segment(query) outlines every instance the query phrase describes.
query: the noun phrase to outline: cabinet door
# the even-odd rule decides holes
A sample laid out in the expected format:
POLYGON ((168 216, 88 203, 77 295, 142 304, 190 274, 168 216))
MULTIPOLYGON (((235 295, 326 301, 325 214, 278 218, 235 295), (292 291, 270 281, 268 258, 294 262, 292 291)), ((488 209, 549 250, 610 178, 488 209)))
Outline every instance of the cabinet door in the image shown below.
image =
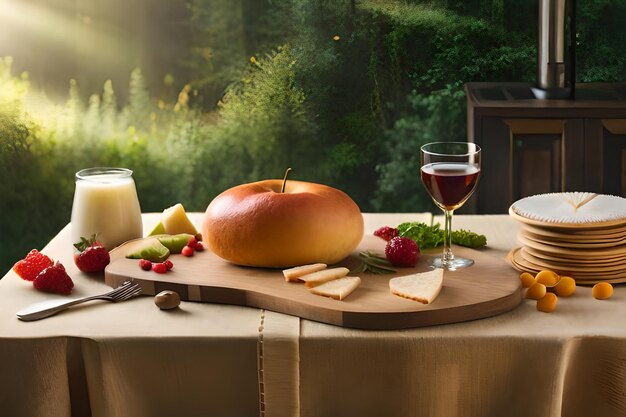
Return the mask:
POLYGON ((478 208, 479 213, 506 213, 510 204, 523 197, 543 193, 580 190, 583 185, 585 174, 584 156, 585 152, 585 130, 584 119, 512 119, 484 118, 481 126, 482 136, 480 141, 483 147, 482 174, 486 180, 479 185, 478 208))
POLYGON ((586 167, 585 162, 584 119, 569 119, 565 120, 553 119, 509 119, 504 122, 509 126, 512 145, 511 165, 513 169, 512 181, 513 201, 528 196, 543 193, 570 191, 580 191, 583 187, 586 167))
POLYGON ((603 184, 602 191, 608 194, 617 195, 626 197, 626 119, 602 119, 603 175, 603 184))
POLYGON ((562 169, 562 138, 560 134, 512 134, 512 146, 511 165, 513 173, 512 178, 512 196, 513 200, 532 195, 542 193, 557 192, 562 188, 561 184, 563 180, 562 169))

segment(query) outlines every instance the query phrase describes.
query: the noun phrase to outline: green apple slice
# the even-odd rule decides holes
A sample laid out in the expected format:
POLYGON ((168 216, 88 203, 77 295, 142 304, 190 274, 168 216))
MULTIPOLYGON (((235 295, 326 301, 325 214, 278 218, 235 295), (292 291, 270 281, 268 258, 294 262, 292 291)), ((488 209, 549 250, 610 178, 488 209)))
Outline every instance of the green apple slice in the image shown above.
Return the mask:
POLYGON ((138 248, 137 250, 130 254, 126 255, 126 258, 133 259, 144 259, 148 260, 152 262, 163 262, 168 258, 170 254, 170 250, 157 239, 151 238, 146 240, 145 244, 138 248))
POLYGON ((153 236, 157 235, 166 234, 165 228, 162 222, 159 222, 154 228, 148 235, 149 236, 153 236))
POLYGON ((186 246, 192 236, 191 234, 181 233, 183 234, 156 236, 159 242, 170 250, 170 253, 177 254, 181 253, 183 248, 186 246))

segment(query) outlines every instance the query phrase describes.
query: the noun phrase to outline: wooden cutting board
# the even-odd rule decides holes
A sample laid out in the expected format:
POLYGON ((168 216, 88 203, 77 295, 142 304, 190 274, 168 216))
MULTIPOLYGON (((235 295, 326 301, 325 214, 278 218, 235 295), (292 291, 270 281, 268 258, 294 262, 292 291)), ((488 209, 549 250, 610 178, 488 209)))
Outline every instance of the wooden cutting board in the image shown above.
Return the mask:
MULTIPOLYGON (((143 271, 136 260, 126 259, 125 255, 133 251, 141 242, 131 241, 111 251, 111 262, 105 270, 105 282, 114 288, 126 280, 133 279, 141 285, 143 294, 152 295, 167 289, 178 292, 182 300, 231 304, 261 308, 344 327, 367 329, 399 329, 465 321, 493 316, 514 309, 523 299, 518 273, 507 264, 501 253, 487 250, 481 251, 455 247, 455 254, 476 260, 474 266, 453 272, 445 271, 442 292, 432 304, 426 305, 390 294, 388 283, 390 278, 429 270, 429 264, 435 253, 423 254, 416 268, 400 268, 396 274, 382 275, 360 274, 362 285, 344 300, 340 301, 312 294, 302 284, 286 282, 281 270, 235 266, 223 260, 207 250, 188 258, 178 255, 170 256, 175 268, 165 274, 143 271)), ((366 236, 355 253, 339 265, 352 269, 359 264, 358 251, 363 250, 383 251, 385 242, 375 236, 366 236)))

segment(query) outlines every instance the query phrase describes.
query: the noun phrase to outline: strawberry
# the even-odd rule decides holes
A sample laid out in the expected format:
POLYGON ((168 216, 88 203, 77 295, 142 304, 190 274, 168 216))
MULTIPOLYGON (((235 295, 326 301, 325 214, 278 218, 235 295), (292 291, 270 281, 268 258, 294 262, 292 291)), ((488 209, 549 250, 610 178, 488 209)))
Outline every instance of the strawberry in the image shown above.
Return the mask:
POLYGON ((168 259, 164 261, 163 264, 165 264, 168 270, 171 270, 173 267, 174 266, 171 260, 168 259))
POLYGON ((191 236, 193 237, 190 237, 188 242, 187 245, 188 246, 194 248, 198 242, 198 241, 195 236, 191 236))
POLYGON ((139 262, 140 267, 144 270, 149 271, 152 269, 152 262, 148 260, 144 259, 140 259, 139 262))
POLYGON ((168 269, 165 263, 154 263, 152 266, 152 270, 157 273, 165 273, 169 270, 168 269))
POLYGON ((394 238, 398 236, 398 229, 387 226, 383 226, 375 231, 374 235, 379 237, 383 239, 388 242, 389 241, 394 238))
POLYGON ((385 250, 385 255, 392 265, 400 267, 414 267, 416 264, 419 257, 419 248, 416 242, 410 238, 402 237, 395 237, 387 243, 385 250))
POLYGON ((62 264, 56 262, 55 264, 46 268, 37 275, 33 282, 35 288, 41 291, 66 295, 71 293, 74 286, 72 279, 70 278, 62 264))
POLYGON ((199 252, 203 251, 204 250, 204 246, 202 242, 196 242, 194 249, 199 252))
POLYGON ((110 255, 104 246, 96 240, 96 236, 94 233, 89 240, 81 236, 81 241, 73 245, 80 252, 74 255, 74 260, 77 267, 84 272, 99 272, 103 271, 110 261, 110 255))
POLYGON ((41 271, 48 267, 53 265, 53 261, 47 256, 39 252, 35 249, 32 249, 25 258, 15 263, 13 267, 14 272, 18 274, 23 279, 29 281, 33 281, 41 271))

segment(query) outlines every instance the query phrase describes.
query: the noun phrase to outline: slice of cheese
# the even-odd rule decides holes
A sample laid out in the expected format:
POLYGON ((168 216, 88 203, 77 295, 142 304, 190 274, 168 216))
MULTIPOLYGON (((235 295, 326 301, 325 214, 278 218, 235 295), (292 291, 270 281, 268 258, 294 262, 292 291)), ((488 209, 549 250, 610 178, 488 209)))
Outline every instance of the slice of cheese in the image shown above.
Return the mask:
POLYGON ((286 281, 298 281, 298 278, 304 275, 320 271, 326 269, 327 265, 323 263, 317 263, 315 264, 305 265, 292 268, 288 269, 282 271, 284 275, 286 281))
POLYGON ((338 300, 342 300, 350 294, 360 285, 361 281, 360 277, 345 277, 333 280, 308 289, 313 294, 325 296, 338 300))
POLYGON ((394 278, 389 281, 391 293, 406 298, 426 304, 432 303, 440 292, 443 282, 443 269, 436 269, 432 271, 394 278))
POLYGON ((307 274, 300 277, 299 276, 299 280, 304 281, 306 287, 310 288, 324 283, 330 281, 343 277, 347 275, 350 269, 343 267, 339 267, 337 268, 333 268, 307 274))
POLYGON ((199 234, 197 230, 188 217, 182 204, 179 203, 164 210, 162 216, 161 222, 166 234, 175 235, 185 233, 195 236, 199 234))

